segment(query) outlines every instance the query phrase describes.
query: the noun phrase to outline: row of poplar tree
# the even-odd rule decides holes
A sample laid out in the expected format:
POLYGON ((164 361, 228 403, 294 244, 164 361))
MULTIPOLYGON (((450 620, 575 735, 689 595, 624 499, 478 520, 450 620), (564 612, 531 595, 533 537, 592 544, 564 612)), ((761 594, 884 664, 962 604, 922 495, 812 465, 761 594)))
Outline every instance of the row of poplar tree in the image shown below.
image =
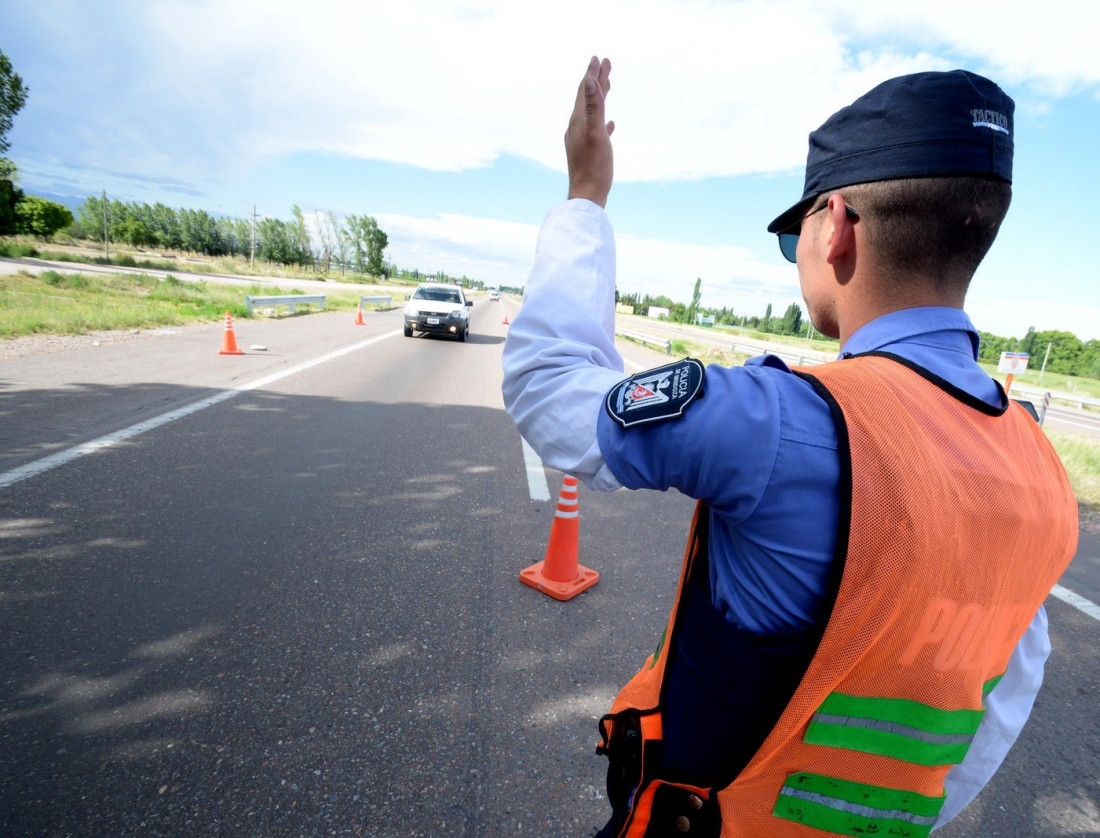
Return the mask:
POLYGON ((71 233, 77 238, 127 243, 132 247, 198 253, 213 257, 233 255, 284 265, 306 266, 328 270, 333 267, 357 273, 380 276, 390 272, 384 256, 389 237, 370 215, 349 215, 339 219, 334 213, 316 213, 307 219, 298 206, 293 206, 290 221, 269 217, 246 219, 216 216, 204 210, 169 207, 160 203, 152 204, 120 201, 91 195, 78 209, 71 233))

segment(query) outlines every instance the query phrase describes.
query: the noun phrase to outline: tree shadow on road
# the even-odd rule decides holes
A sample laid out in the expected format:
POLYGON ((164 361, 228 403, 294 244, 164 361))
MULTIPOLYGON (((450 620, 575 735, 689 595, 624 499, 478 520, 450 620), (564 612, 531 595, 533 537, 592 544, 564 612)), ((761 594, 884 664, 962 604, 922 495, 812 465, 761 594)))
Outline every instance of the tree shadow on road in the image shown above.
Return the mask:
POLYGON ((5 780, 0 796, 7 834, 218 834, 286 835, 345 830, 364 835, 444 835, 583 834, 603 819, 602 764, 594 755, 595 723, 614 691, 650 650, 670 601, 689 504, 682 497, 666 531, 654 538, 655 495, 583 496, 585 561, 605 574, 600 585, 568 604, 552 600, 518 582, 518 571, 543 557, 554 505, 530 501, 518 435, 501 410, 345 401, 255 391, 16 484, 0 499, 0 668, 0 738, 6 746, 5 780))

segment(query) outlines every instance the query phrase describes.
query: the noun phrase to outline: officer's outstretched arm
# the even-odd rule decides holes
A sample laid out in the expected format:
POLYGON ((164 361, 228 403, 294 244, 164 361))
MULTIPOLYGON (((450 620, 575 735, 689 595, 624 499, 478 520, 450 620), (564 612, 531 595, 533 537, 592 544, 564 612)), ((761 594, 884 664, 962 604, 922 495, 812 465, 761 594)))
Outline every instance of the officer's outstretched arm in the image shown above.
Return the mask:
POLYGON ((610 139, 615 123, 606 121, 605 102, 610 86, 609 76, 611 69, 610 60, 593 57, 578 89, 574 107, 565 136, 566 155, 569 174, 569 198, 585 198, 605 208, 613 177, 613 157, 610 139))
POLYGON ((521 433, 546 464, 581 478, 590 488, 612 490, 620 487, 602 459, 597 439, 597 421, 607 393, 622 377, 623 363, 614 343, 615 248, 613 230, 603 209, 612 183, 611 123, 605 121, 604 103, 609 87, 610 61, 593 58, 579 87, 565 138, 571 200, 550 209, 540 232, 534 265, 525 287, 524 306, 511 325, 504 350, 502 392, 507 411, 521 433))

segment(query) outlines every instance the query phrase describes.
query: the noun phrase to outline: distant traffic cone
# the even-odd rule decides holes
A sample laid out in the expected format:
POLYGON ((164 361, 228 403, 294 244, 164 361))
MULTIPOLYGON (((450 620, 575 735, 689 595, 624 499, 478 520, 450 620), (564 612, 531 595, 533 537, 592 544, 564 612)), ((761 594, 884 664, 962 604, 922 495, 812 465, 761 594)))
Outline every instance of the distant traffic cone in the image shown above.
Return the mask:
POLYGON ((508 316, 507 311, 505 308, 502 323, 505 325, 509 325, 509 320, 508 316))
POLYGON ((230 314, 227 310, 225 317, 223 344, 222 348, 218 353, 225 355, 243 355, 244 353, 238 349, 235 337, 232 319, 230 314))
POLYGON ((520 571, 520 581, 560 601, 566 601, 596 584, 599 579, 599 573, 579 565, 579 507, 577 478, 566 475, 563 480, 544 560, 520 571))
POLYGON ((355 321, 353 325, 366 325, 363 319, 362 309, 362 305, 361 300, 357 307, 357 312, 355 321))

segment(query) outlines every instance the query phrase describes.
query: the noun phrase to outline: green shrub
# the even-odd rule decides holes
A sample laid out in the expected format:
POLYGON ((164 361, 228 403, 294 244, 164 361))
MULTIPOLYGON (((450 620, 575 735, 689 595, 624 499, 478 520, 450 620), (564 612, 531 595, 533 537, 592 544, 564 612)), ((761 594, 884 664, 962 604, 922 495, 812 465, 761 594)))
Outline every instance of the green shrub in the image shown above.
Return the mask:
POLYGON ((8 258, 15 258, 34 257, 38 256, 38 251, 31 245, 14 242, 0 242, 0 256, 8 258))

